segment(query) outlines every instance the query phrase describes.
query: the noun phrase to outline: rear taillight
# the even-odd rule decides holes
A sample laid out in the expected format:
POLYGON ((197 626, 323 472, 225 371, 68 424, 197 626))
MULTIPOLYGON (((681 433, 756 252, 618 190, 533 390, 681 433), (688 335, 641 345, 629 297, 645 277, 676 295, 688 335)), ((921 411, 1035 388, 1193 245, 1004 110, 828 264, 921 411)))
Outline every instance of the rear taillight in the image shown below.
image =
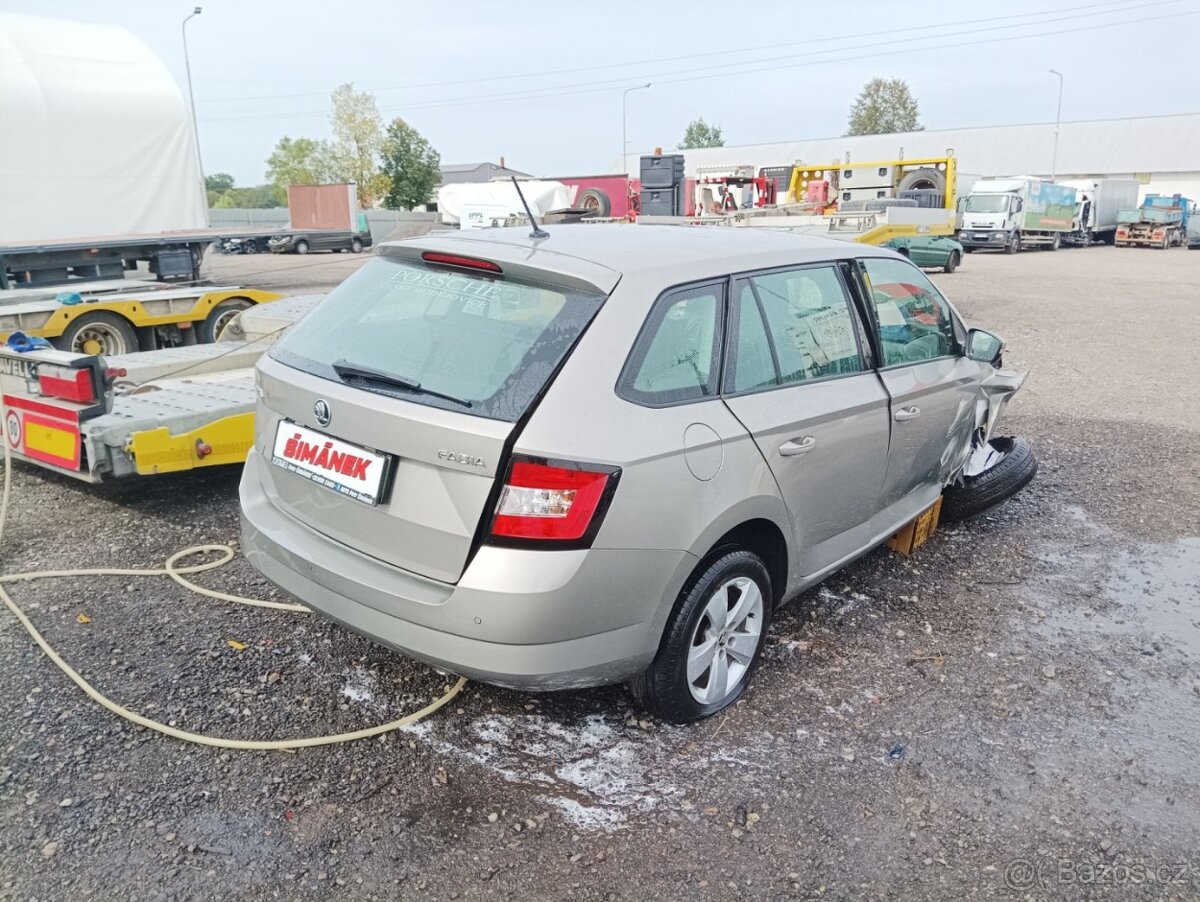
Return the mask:
POLYGON ((494 540, 541 541, 587 546, 595 535, 613 494, 621 471, 616 468, 516 456, 508 469, 489 532, 494 540))
POLYGON ((36 371, 39 388, 42 395, 79 403, 89 403, 97 401, 92 368, 75 368, 46 364, 39 364, 36 371))

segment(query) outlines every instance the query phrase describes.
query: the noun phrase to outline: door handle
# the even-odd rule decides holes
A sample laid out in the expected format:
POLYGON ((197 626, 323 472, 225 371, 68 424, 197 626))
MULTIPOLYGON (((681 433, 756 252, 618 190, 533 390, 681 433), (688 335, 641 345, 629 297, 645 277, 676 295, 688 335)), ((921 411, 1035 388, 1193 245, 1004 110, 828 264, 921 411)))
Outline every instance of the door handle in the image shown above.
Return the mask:
POLYGON ((805 436, 798 440, 791 440, 784 443, 779 446, 779 452, 781 456, 793 456, 803 454, 812 450, 816 443, 816 439, 810 436, 805 436))
POLYGON ((899 409, 894 412, 894 419, 897 421, 907 421, 915 419, 920 415, 920 408, 916 406, 911 406, 899 409))

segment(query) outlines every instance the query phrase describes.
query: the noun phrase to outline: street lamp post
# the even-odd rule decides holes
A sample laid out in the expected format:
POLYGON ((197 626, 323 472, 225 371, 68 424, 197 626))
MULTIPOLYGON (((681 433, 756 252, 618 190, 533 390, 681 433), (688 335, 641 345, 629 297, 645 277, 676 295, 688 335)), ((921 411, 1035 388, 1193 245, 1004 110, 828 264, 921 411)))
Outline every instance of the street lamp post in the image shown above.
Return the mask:
POLYGON ((1056 175, 1057 157, 1061 116, 1062 99, 1064 78, 1062 74, 1056 70, 1051 69, 1049 72, 1057 76, 1060 83, 1059 88, 1054 137, 1054 147, 1052 161, 1051 181, 1053 181, 1056 175))
POLYGON ((197 122, 188 51, 186 25, 193 18, 201 14, 202 6, 195 6, 193 12, 183 20, 181 27, 188 87, 188 91, 196 152, 202 180, 204 177, 197 122))
POLYGON ((647 83, 629 88, 624 91, 622 97, 622 167, 628 169, 626 161, 627 143, 626 116, 627 104, 627 97, 630 92, 642 89, 647 89, 651 87, 651 83, 647 83))

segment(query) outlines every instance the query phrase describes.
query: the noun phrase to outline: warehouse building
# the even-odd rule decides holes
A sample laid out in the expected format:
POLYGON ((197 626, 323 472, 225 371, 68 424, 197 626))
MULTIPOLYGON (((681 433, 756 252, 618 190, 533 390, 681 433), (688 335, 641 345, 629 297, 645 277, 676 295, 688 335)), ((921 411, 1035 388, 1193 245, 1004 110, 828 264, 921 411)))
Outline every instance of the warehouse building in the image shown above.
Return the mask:
MULTIPOLYGON (((950 149, 957 158, 959 172, 985 177, 1027 175, 1073 179, 1096 177, 1136 178, 1142 185, 1142 193, 1182 194, 1194 200, 1200 196, 1200 113, 1061 123, 1055 164, 1055 123, 933 130, 883 135, 832 138, 685 150, 685 173, 692 178, 700 167, 750 165, 756 168, 804 163, 815 167, 849 160, 861 162, 943 156, 950 149)), ((638 173, 638 155, 630 154, 622 170, 638 173)))

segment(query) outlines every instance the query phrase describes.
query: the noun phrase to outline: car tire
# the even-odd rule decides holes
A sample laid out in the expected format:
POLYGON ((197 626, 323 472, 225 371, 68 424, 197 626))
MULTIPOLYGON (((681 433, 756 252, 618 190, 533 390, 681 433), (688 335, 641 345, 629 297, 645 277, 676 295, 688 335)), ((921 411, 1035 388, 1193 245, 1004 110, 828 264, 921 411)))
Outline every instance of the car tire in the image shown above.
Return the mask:
POLYGON ((309 253, 310 247, 308 242, 304 240, 299 240, 294 245, 294 253, 301 255, 305 255, 309 253))
POLYGON ((196 336, 199 343, 211 343, 218 340, 221 333, 232 319, 240 312, 253 306, 253 302, 240 298, 229 298, 215 305, 206 318, 196 325, 196 336))
POLYGON ((745 549, 727 549, 706 560, 685 584, 669 618, 656 657, 644 673, 631 682, 631 690, 640 703, 655 716, 672 723, 683 724, 706 718, 733 704, 744 692, 759 660, 770 619, 772 603, 771 580, 761 557, 745 549), (734 611, 737 621, 722 620, 722 603, 725 616, 734 611))
POLYGON ((1023 437, 998 437, 991 439, 992 446, 1004 451, 1005 455, 997 464, 981 473, 963 478, 962 485, 949 487, 944 491, 940 519, 946 522, 959 522, 983 512, 1016 494, 1031 482, 1039 468, 1031 443, 1023 437))
POLYGON ((577 199, 575 206, 588 211, 592 214, 599 217, 608 217, 611 213, 611 202, 607 193, 599 189, 591 188, 582 192, 577 199))
POLYGON ((945 273, 952 273, 957 269, 961 262, 960 254, 956 251, 952 251, 943 268, 945 273))
POLYGON ((82 315, 70 323, 62 335, 51 342, 60 350, 82 354, 99 354, 107 357, 139 351, 139 343, 134 326, 122 316, 106 311, 94 311, 82 315))
POLYGON ((350 249, 351 253, 356 254, 360 254, 363 249, 362 241, 357 237, 351 240, 350 249))

